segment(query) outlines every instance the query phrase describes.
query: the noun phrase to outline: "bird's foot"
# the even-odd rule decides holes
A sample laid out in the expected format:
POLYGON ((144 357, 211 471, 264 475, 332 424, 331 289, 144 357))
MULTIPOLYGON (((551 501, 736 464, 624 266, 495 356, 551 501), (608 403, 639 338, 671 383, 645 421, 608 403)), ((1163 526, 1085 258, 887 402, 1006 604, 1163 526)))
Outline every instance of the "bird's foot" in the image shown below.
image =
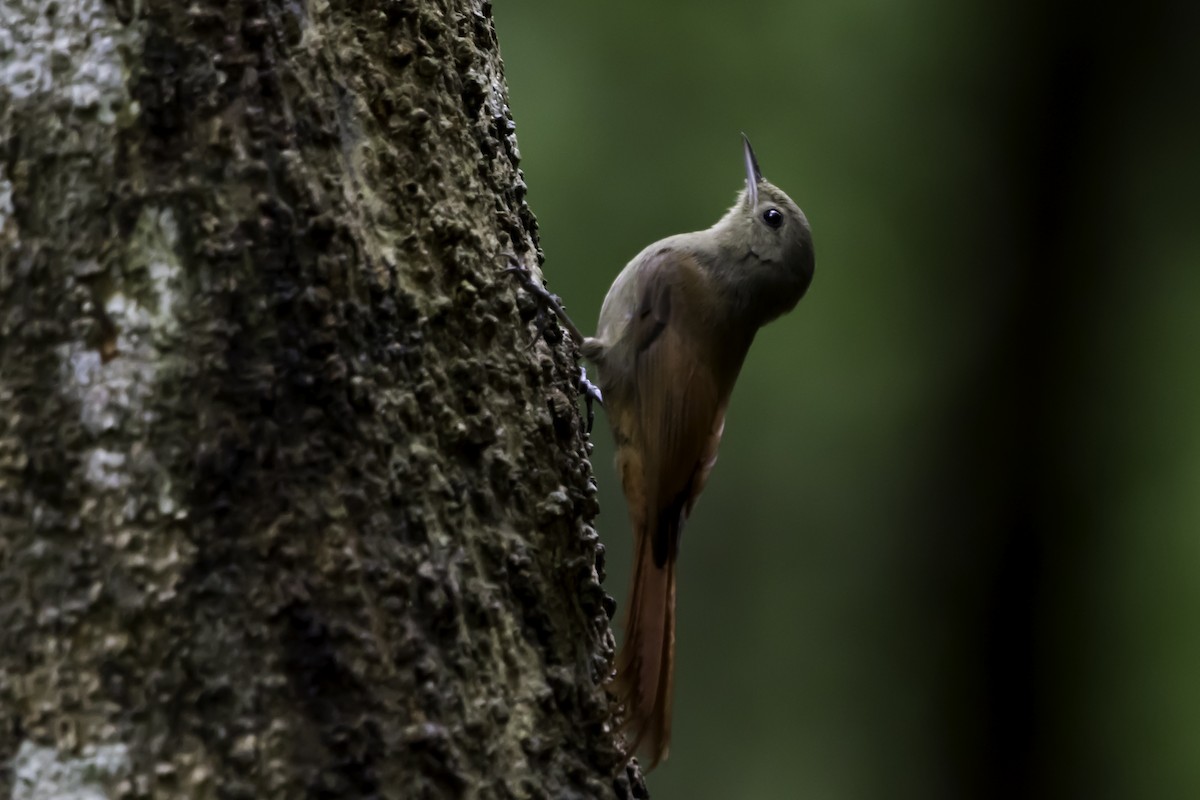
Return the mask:
MULTIPOLYGON (((543 284, 535 279, 530 269, 519 261, 514 253, 505 253, 510 265, 502 271, 517 277, 523 287, 538 300, 541 310, 552 312, 578 345, 583 344, 584 338, 578 328, 563 309, 560 299, 548 291, 543 284)), ((594 425, 594 403, 604 407, 603 397, 600 388, 588 379, 585 367, 581 366, 577 388, 583 396, 586 408, 586 431, 590 435, 594 425)), ((545 328, 540 320, 539 327, 545 328)))
POLYGON ((580 366, 579 389, 583 395, 586 409, 586 432, 590 436, 594 423, 594 416, 593 402, 604 408, 603 397, 600 388, 588 379, 585 367, 580 366))
POLYGON ((510 265, 502 272, 516 276, 524 289, 537 298, 541 309, 552 312, 571 336, 577 345, 582 344, 584 338, 578 328, 566 313, 558 297, 547 290, 543 284, 535 279, 531 270, 517 259, 514 253, 505 253, 510 265))

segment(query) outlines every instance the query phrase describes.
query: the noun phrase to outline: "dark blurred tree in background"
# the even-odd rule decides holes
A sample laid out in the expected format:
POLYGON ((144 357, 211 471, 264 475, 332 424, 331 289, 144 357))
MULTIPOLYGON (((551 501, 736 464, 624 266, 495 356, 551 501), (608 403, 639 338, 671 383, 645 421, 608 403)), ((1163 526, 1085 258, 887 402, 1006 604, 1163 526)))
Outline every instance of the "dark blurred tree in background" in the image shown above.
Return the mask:
MULTIPOLYGON (((1126 9, 1034 4, 976 7, 939 0, 893 4, 619 2, 598 7, 525 0, 495 10, 534 209, 539 214, 551 285, 589 329, 608 285, 625 261, 655 237, 710 225, 739 187, 738 131, 752 136, 766 175, 796 197, 813 222, 818 252, 816 282, 797 312, 762 332, 735 393, 719 465, 686 533, 682 563, 676 725, 671 760, 649 780, 657 798, 1197 797, 1200 791, 1200 319, 1198 6, 1126 9)), ((629 536, 606 433, 598 433, 596 457, 614 595, 623 596, 629 536)))

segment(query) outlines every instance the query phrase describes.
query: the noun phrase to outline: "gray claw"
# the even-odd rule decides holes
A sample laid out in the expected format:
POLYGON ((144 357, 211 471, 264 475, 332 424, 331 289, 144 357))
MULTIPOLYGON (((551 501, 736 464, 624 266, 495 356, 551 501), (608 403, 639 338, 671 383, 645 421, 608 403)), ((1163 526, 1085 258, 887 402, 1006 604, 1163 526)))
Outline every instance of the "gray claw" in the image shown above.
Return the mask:
POLYGON ((587 423, 586 431, 590 435, 592 431, 594 423, 594 417, 593 402, 597 403, 604 408, 604 403, 601 391, 598 386, 593 383, 587 378, 586 367, 581 366, 580 370, 579 389, 583 393, 586 407, 587 423))
POLYGON ((584 338, 578 328, 566 313, 557 297, 548 291, 539 281, 535 280, 530 269, 519 261, 512 253, 506 253, 510 266, 504 269, 503 272, 517 275, 521 281, 524 288, 538 298, 543 307, 553 312, 563 326, 571 336, 577 345, 582 344, 584 338))
MULTIPOLYGON (((544 309, 552 311, 571 336, 577 345, 582 345, 584 338, 577 327, 564 311, 557 297, 548 291, 539 281, 535 280, 530 269, 519 261, 514 253, 505 253, 510 265, 504 269, 503 273, 516 275, 521 282, 523 287, 538 299, 544 309)), ((587 378, 586 368, 581 366, 578 388, 583 395, 586 407, 587 434, 591 434, 594 423, 594 402, 604 407, 601 389, 587 378)), ((531 347, 537 342, 536 338, 531 347)))

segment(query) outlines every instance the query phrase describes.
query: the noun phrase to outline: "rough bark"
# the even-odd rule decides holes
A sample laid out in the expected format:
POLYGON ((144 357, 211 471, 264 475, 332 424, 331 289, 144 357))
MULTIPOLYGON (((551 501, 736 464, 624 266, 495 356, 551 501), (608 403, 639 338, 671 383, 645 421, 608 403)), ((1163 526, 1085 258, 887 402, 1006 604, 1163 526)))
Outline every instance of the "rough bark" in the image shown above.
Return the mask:
POLYGON ((537 306, 500 271, 506 249, 539 261, 534 218, 527 208, 489 4, 476 0, 283 3, 152 0, 0 0, 0 719, 0 795, 18 797, 569 797, 643 793, 636 772, 625 772, 602 683, 612 663, 611 602, 602 591, 603 553, 590 522, 598 509, 574 392, 575 352, 552 328, 535 339, 537 306))

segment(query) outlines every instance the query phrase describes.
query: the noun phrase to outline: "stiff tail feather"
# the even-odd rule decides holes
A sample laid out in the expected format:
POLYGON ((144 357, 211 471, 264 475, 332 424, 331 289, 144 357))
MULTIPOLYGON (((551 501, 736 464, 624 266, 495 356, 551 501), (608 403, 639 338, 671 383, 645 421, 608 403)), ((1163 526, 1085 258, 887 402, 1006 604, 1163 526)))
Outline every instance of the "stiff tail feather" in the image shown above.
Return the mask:
MULTIPOLYGON (((640 530, 637 535, 637 555, 626 616, 625 637, 617 662, 617 695, 624 705, 624 728, 631 744, 631 752, 644 752, 648 759, 647 769, 651 769, 668 756, 673 693, 675 631, 675 547, 671 546, 659 565, 656 561, 653 537, 640 530)), ((678 530, 658 531, 658 536, 668 535, 673 542, 678 530)))

